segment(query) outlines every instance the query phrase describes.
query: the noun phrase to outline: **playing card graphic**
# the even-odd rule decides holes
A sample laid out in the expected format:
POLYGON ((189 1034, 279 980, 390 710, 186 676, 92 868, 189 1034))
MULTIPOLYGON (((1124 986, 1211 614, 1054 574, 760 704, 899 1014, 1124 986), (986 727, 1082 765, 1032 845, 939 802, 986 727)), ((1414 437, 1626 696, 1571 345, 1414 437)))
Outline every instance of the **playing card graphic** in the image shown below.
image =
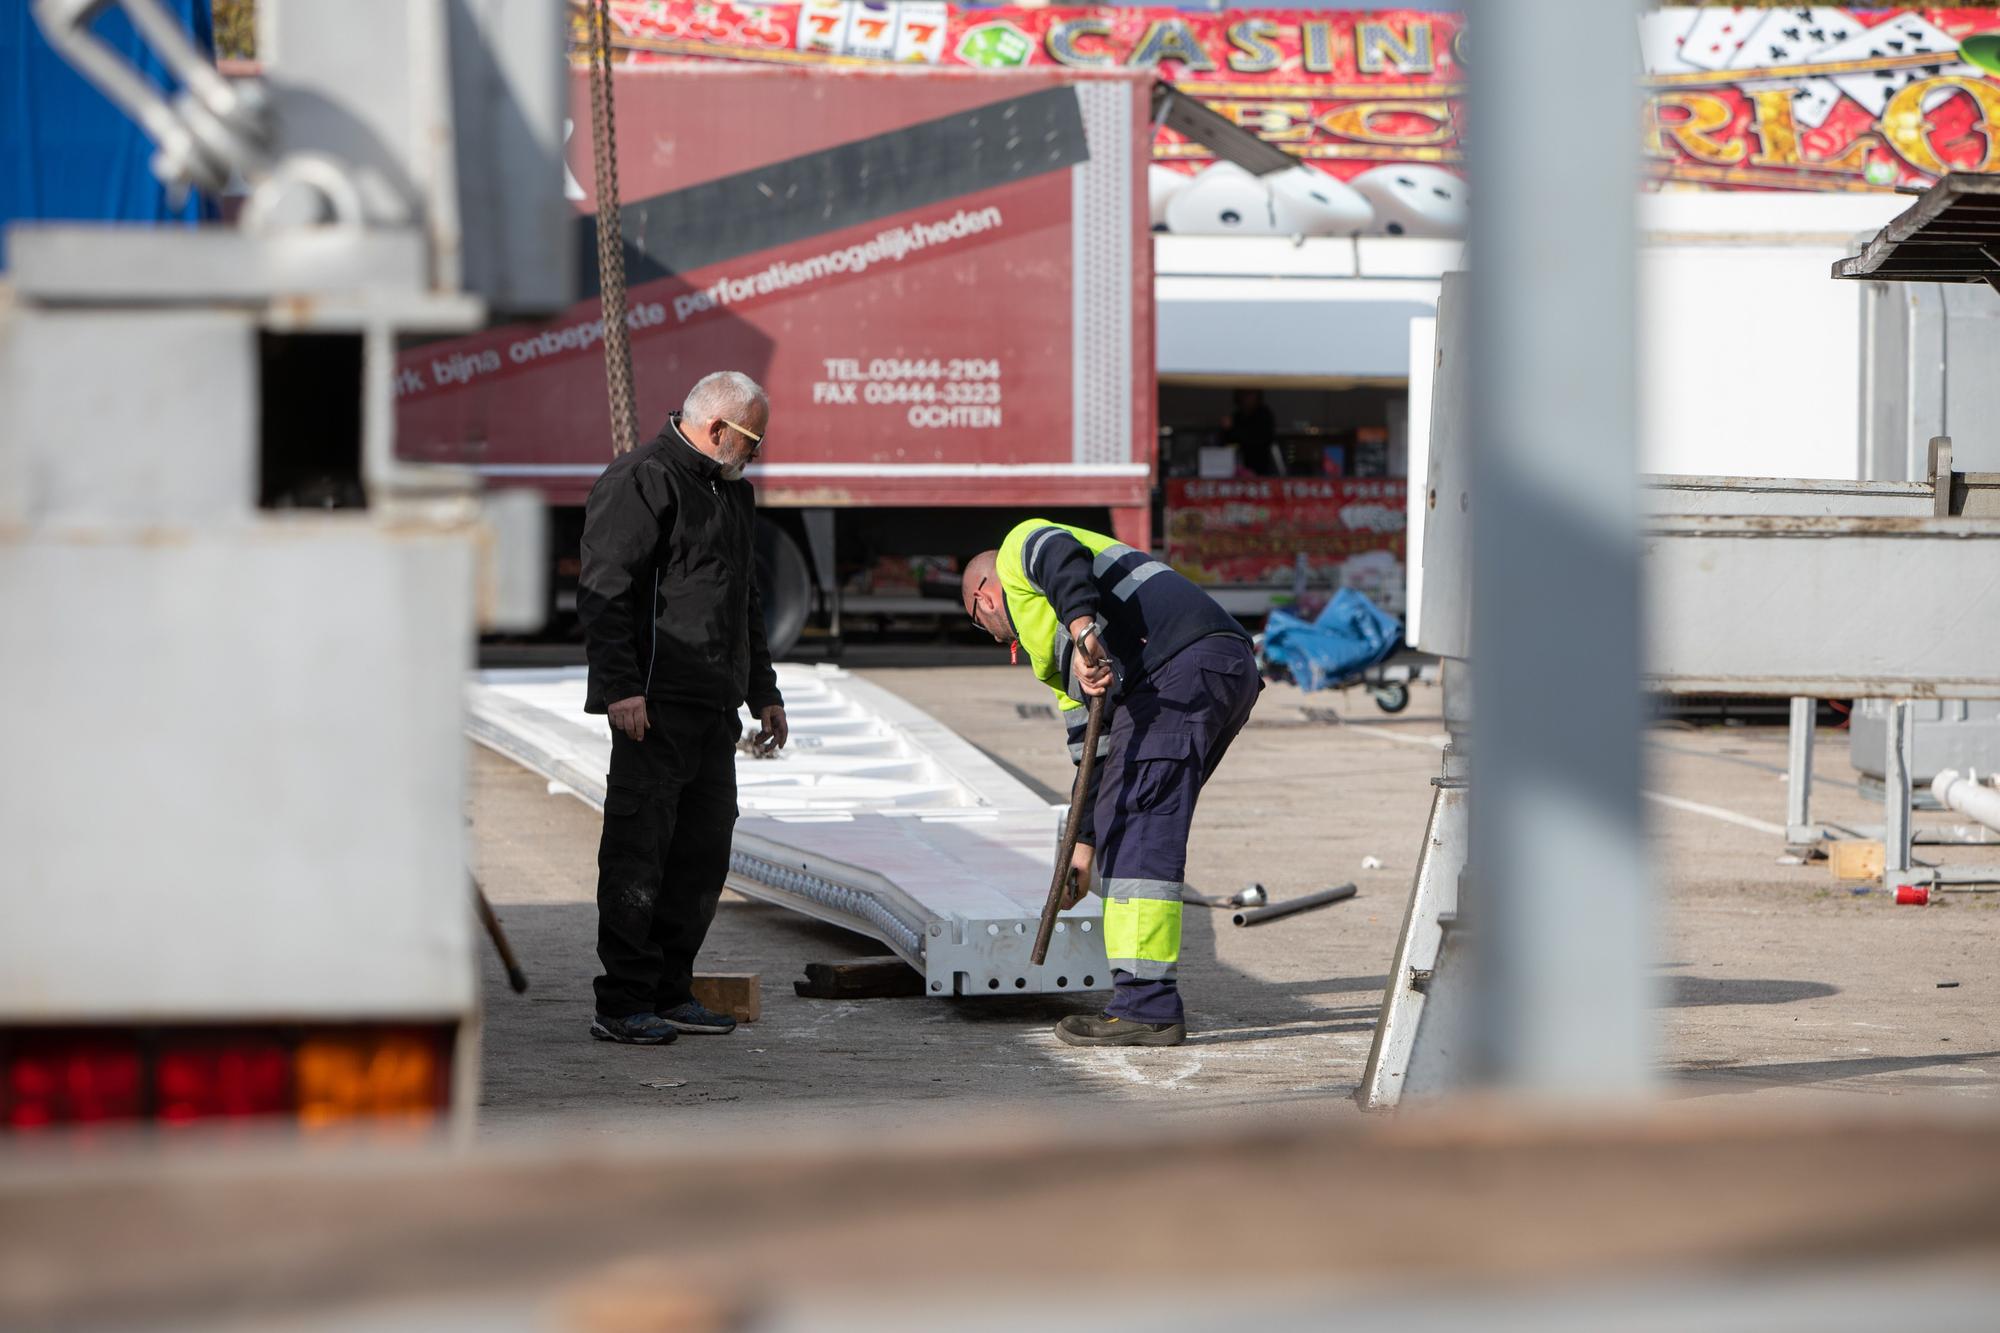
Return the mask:
POLYGON ((1727 67, 1734 69, 1759 68, 1807 63, 1816 52, 1837 46, 1866 29, 1842 9, 1823 7, 1805 7, 1764 11, 1727 67))
POLYGON ((1878 117, 1894 95, 1913 82, 1949 74, 1973 74, 1973 68, 1956 60, 1957 43, 1918 14, 1904 13, 1874 27, 1857 32, 1846 41, 1829 46, 1808 57, 1808 63, 1826 63, 1930 54, 1938 55, 1938 63, 1869 72, 1831 76, 1837 87, 1878 117))
POLYGON ((1676 7, 1644 13, 1638 20, 1643 67, 1648 74, 1691 72, 1698 68, 1681 57, 1681 47, 1699 12, 1695 9, 1676 7))
POLYGON ((1809 128, 1818 128, 1823 125, 1839 103, 1841 95, 1837 86, 1831 80, 1815 79, 1789 84, 1792 115, 1796 124, 1809 128))
POLYGON ((1760 18, 1758 10, 1729 8, 1701 8, 1680 46, 1680 58, 1697 69, 1717 70, 1726 68, 1760 18))
MULTIPOLYGON (((1768 11, 1760 17, 1727 67, 1735 71, 1806 64, 1817 51, 1845 42, 1862 29, 1844 10, 1826 7, 1803 7, 1768 11)), ((1840 91, 1830 79, 1791 79, 1779 84, 1790 91, 1793 117, 1800 124, 1815 128, 1823 124, 1839 101, 1840 91)))

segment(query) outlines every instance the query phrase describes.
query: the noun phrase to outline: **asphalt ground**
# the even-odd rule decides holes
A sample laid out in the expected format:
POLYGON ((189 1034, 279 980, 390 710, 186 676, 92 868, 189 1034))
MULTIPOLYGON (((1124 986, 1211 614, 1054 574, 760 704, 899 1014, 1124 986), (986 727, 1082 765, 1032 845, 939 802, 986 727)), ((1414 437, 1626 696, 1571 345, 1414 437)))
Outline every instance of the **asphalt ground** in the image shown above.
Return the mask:
MULTIPOLYGON (((884 1129, 1009 1115, 1350 1115, 1418 851, 1442 738, 1437 689, 1420 685, 1407 712, 1387 717, 1361 692, 1313 695, 1273 685, 1201 799, 1188 879, 1212 894, 1260 881, 1276 899, 1351 880, 1361 891, 1351 902, 1249 931, 1232 927, 1223 913, 1189 908, 1181 968, 1192 1034, 1183 1048, 1088 1052, 1056 1043, 1050 1025, 1092 1005, 1086 996, 828 1001, 796 998, 790 984, 806 962, 885 952, 876 942, 727 894, 700 964, 704 970, 761 973, 763 1018, 728 1037, 686 1037, 669 1048, 621 1048, 589 1040, 597 814, 505 760, 474 747, 469 804, 476 866, 534 983, 525 997, 508 991, 497 963, 486 957, 483 1135, 610 1135, 719 1128, 884 1129)), ((2000 1096, 2000 1008, 1995 1002, 2000 896, 1954 894, 1927 908, 1900 906, 1834 882, 1824 862, 1782 865, 1786 739, 1783 727, 1659 726, 1647 735, 1650 840, 1659 894, 1662 1094, 1687 1103, 1895 1097, 1977 1099, 2000 1096)), ((1044 690, 1024 669, 995 664, 860 668, 863 675, 920 705, 1049 795, 1065 790, 1072 772, 1044 690)), ((1824 729, 1816 752, 1816 816, 1879 822, 1881 810, 1858 791, 1843 732, 1824 729)), ((1997 847, 1919 849, 1951 862, 2000 862, 1997 847)))

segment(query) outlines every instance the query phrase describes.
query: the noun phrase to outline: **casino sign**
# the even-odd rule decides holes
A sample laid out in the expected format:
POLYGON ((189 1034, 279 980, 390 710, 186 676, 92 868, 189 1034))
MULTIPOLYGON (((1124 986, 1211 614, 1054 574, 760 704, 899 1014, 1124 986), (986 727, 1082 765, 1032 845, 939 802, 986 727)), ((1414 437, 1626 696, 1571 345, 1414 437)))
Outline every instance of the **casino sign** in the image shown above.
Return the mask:
MULTIPOLYGON (((1319 169, 1345 180, 1390 162, 1457 170, 1462 157, 1468 61, 1478 57, 1459 15, 1405 10, 1357 11, 1235 10, 1219 13, 1120 8, 960 8, 927 0, 890 4, 813 0, 804 4, 738 5, 672 0, 613 0, 621 57, 632 64, 691 58, 834 64, 911 63, 1000 69, 1042 66, 1150 68, 1319 169)), ((1926 183, 1946 171, 2000 170, 2000 9, 1860 10, 1799 6, 1791 9, 1667 8, 1641 15, 1634 30, 1646 93, 1640 145, 1653 188, 1875 190, 1926 183)), ((1164 132, 1154 147, 1155 160, 1187 171, 1208 164, 1207 151, 1164 132)), ((1564 119, 1582 112, 1551 88, 1546 112, 1551 155, 1559 156, 1564 119)))

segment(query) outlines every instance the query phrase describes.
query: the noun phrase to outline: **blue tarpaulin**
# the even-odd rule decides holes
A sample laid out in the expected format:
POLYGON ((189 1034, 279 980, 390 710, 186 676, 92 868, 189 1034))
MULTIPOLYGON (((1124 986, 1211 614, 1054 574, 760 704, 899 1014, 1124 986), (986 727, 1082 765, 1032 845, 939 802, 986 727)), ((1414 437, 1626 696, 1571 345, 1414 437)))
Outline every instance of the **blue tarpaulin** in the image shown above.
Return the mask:
MULTIPOLYGON (((16 220, 110 221, 190 224, 215 216, 211 202, 194 193, 176 203, 148 169, 154 147, 133 121, 51 49, 31 13, 30 0, 0 0, 0 269, 6 268, 5 227, 16 220)), ((163 68, 140 41, 124 13, 113 7, 93 21, 93 30, 158 88, 171 88, 163 68)), ((165 8, 177 16, 200 49, 212 55, 214 44, 210 0, 165 0, 165 8)))
POLYGON ((1269 613, 1263 637, 1263 653, 1267 661, 1284 669, 1296 684, 1308 692, 1339 684, 1387 658, 1401 640, 1401 621, 1376 607, 1365 595, 1353 589, 1341 588, 1312 621, 1278 608, 1269 613))

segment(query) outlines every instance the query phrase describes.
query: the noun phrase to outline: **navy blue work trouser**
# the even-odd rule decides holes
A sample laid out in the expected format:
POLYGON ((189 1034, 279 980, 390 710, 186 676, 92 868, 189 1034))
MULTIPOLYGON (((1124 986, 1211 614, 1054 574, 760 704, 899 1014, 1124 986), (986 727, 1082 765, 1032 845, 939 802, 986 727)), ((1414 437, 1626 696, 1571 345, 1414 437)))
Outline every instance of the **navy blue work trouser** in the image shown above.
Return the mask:
POLYGON ((1093 814, 1097 836, 1093 882, 1105 899, 1103 934, 1116 988, 1106 1013, 1132 1021, 1163 1024, 1185 1021, 1177 980, 1187 846, 1198 795, 1247 719, 1262 687, 1250 643, 1231 635, 1213 635, 1194 642, 1126 689, 1108 727, 1110 739, 1093 814))

